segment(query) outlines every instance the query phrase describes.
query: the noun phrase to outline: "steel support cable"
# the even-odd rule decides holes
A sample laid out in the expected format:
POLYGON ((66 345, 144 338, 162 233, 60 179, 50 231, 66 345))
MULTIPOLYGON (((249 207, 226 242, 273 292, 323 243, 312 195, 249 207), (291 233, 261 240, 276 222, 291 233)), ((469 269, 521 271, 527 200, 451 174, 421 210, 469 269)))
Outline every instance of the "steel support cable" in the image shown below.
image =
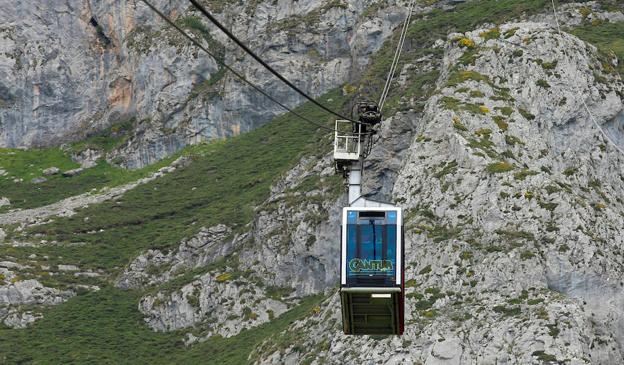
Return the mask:
POLYGON ((189 35, 169 18, 154 6, 147 0, 141 0, 157 14, 161 18, 171 26, 173 27, 197 47, 199 48, 215 59, 215 61, 245 83, 290 113, 304 121, 320 128, 332 132, 336 132, 336 130, 313 121, 288 107, 266 92, 258 86, 253 83, 241 74, 225 63, 226 62, 211 52, 195 39, 189 35))
POLYGON ((347 120, 353 123, 363 124, 334 111, 326 106, 320 103, 292 83, 269 65, 257 55, 222 24, 209 12, 200 4, 195 0, 189 0, 194 7, 196 8, 216 26, 249 55, 251 56, 266 69, 296 92, 323 110, 341 119, 347 120))
MULTIPOLYGON (((581 93, 581 100, 583 105, 590 117, 593 123, 598 129, 601 133, 620 153, 624 154, 624 150, 621 149, 602 128, 598 123, 596 119, 589 108, 584 98, 581 93)), ((555 0, 551 0, 554 15, 558 32, 561 37, 565 41, 561 28, 558 16, 557 8, 555 4, 555 0)), ((570 58, 564 45, 563 51, 566 59, 570 58)), ((621 82, 622 81, 618 73, 617 75, 621 82)))
POLYGON ((416 0, 412 0, 408 8, 408 13, 402 27, 401 34, 399 39, 399 43, 395 52, 392 64, 380 99, 379 105, 380 111, 382 111, 392 83, 400 58, 411 20, 412 15, 416 0))
POLYGON ((380 111, 382 111, 385 104, 385 101, 389 92, 390 86, 394 77, 395 72, 403 45, 404 35, 406 32, 409 16, 408 14, 401 30, 401 31, 398 43, 391 65, 379 102, 380 111))
POLYGON ((396 61, 398 54, 400 50, 401 41, 403 37, 403 34, 405 30, 405 22, 402 27, 397 47, 395 51, 389 72, 385 82, 384 87, 381 94, 379 102, 380 110, 381 111, 383 110, 383 106, 386 98, 387 92, 391 83, 391 79, 393 78, 396 61))
MULTIPOLYGON (((402 27, 401 34, 399 39, 399 43, 395 51, 392 64, 383 90, 380 98, 379 105, 380 112, 382 112, 384 107, 387 96, 389 92, 391 83, 397 68, 400 58, 411 20, 412 15, 416 0, 412 0, 408 8, 408 13, 402 27)), ((380 134, 375 141, 369 141, 369 145, 367 148, 367 155, 371 152, 372 146, 378 142, 381 138, 380 134)))

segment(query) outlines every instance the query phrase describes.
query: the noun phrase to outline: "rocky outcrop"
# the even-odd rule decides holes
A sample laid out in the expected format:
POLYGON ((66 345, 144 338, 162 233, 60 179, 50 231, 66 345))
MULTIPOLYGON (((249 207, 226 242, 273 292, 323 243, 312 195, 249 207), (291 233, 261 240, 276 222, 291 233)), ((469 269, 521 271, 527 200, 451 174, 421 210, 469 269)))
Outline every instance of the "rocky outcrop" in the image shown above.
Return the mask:
POLYGON ((394 185, 402 166, 403 161, 413 139, 415 131, 418 129, 417 123, 422 115, 412 110, 411 111, 398 113, 384 121, 374 146, 371 151, 370 155, 366 158, 364 168, 364 177, 362 189, 364 194, 373 200, 390 202, 392 199, 392 192, 394 185))
POLYGON ((165 254, 159 250, 149 250, 135 259, 128 267, 117 281, 117 286, 123 289, 139 288, 167 282, 181 273, 200 267, 204 267, 232 253, 238 242, 245 239, 244 235, 231 239, 232 232, 230 228, 221 224, 210 228, 202 228, 198 234, 190 239, 184 240, 176 250, 165 254))
POLYGON ((82 174, 85 170, 85 168, 81 167, 79 168, 73 169, 65 171, 61 174, 65 177, 73 177, 82 174))
POLYGON ((51 168, 44 169, 42 173, 43 173, 44 176, 50 176, 55 175, 59 173, 60 173, 60 169, 56 167, 49 167, 51 168))
POLYGON ((94 149, 88 148, 72 155, 72 160, 82 166, 80 167, 84 169, 93 167, 97 165, 97 161, 103 157, 101 151, 94 149))
MULTIPOLYGON (((406 210, 406 249, 407 271, 406 334, 401 338, 374 339, 342 336, 338 296, 329 298, 321 311, 293 325, 290 330, 305 334, 302 339, 266 342, 254 355, 258 363, 296 363, 309 356, 325 363, 450 364, 522 363, 526 364, 555 362, 615 364, 624 361, 621 306, 624 295, 621 278, 623 264, 621 255, 604 254, 619 251, 623 235, 622 168, 624 157, 615 145, 620 141, 613 133, 624 107, 621 97, 624 86, 599 57, 595 48, 569 35, 561 37, 550 27, 535 23, 519 23, 450 36, 436 93, 429 101, 393 184, 391 197, 406 210), (279 349, 270 343, 282 343, 279 349)), ((415 120, 390 121, 399 125, 416 125, 415 120)), ((399 114, 392 119, 409 119, 413 116, 399 114)), ((384 184, 379 180, 374 184, 384 191, 384 184)))
MULTIPOLYGON (((602 22, 610 22, 614 23, 624 21, 624 13, 615 9, 610 10, 605 4, 599 1, 588 1, 583 3, 575 2, 569 4, 561 3, 557 6, 559 21, 562 25, 573 27, 588 24, 596 24, 602 22)), ((556 20, 551 12, 547 12, 533 17, 531 21, 547 23, 556 27, 556 20)))
POLYGON ((30 305, 34 304, 51 305, 59 304, 73 295, 71 292, 65 291, 61 291, 56 289, 44 287, 41 283, 36 280, 30 279, 32 280, 19 281, 0 287, 0 305, 30 305))
MULTIPOLYGON (((20 312, 17 310, 10 310, 6 316, 3 323, 10 328, 23 329, 27 327, 38 319, 43 318, 40 314, 29 312, 20 312)), ((2 312, 3 308, 0 308, 0 318, 3 317, 2 312)))
POLYGON ((285 301, 281 298, 271 298, 265 289, 257 286, 256 282, 229 272, 223 272, 218 274, 206 274, 170 293, 161 291, 155 294, 144 297, 139 304, 139 310, 146 315, 145 320, 152 329, 159 331, 167 331, 183 329, 193 326, 202 329, 200 333, 193 331, 187 336, 190 341, 195 341, 200 338, 206 338, 218 334, 225 337, 229 337, 237 334, 244 329, 257 326, 267 322, 286 311, 288 307, 293 305, 293 301, 285 301))
POLYGON ((335 175, 331 156, 326 156, 320 160, 305 158, 273 187, 271 197, 258 208, 252 227, 251 236, 240 251, 239 265, 242 269, 252 271, 268 285, 291 288, 299 295, 307 295, 320 293, 337 281, 338 273, 339 241, 335 234, 339 229, 339 221, 329 218, 338 216, 345 202, 342 197, 343 187, 341 179, 335 175))
POLYGON ((42 316, 41 315, 27 311, 20 310, 21 306, 45 305, 43 306, 57 305, 62 303, 75 294, 71 291, 65 291, 43 286, 39 281, 33 279, 21 281, 17 280, 6 268, 7 264, 3 263, 0 266, 0 274, 3 278, 0 281, 0 318, 6 326, 14 328, 24 328, 42 316), (5 281, 10 280, 8 284, 5 281))

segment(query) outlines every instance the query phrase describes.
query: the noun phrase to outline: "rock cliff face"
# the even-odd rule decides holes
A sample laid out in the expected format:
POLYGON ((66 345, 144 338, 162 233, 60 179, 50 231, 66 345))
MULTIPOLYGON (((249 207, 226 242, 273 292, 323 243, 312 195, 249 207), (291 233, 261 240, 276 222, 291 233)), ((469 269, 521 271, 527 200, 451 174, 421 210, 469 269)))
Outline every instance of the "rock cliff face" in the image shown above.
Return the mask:
POLYGON ((401 338, 344 337, 341 333, 340 304, 336 294, 326 301, 321 310, 290 328, 301 337, 282 341, 268 341, 258 352, 259 363, 296 363, 306 358, 328 363, 449 364, 540 363, 549 362, 616 364, 624 360, 621 309, 624 296, 621 255, 623 216, 623 154, 617 148, 621 142, 622 82, 593 47, 569 35, 561 37, 550 27, 537 23, 517 23, 450 36, 436 93, 429 101, 418 124, 408 115, 398 115, 388 122, 416 126, 415 136, 398 173, 392 192, 393 199, 406 209, 407 273, 406 334, 401 338))
MULTIPOLYGON (((48 2, 43 4, 26 1, 14 4, 6 0, 0 17, 0 147, 25 147, 54 145, 83 138, 117 123, 132 122, 134 131, 127 143, 107 156, 108 160, 132 168, 141 167, 167 156, 189 144, 236 135, 254 128, 284 111, 222 70, 215 60, 198 50, 162 21, 142 2, 125 0, 48 2)), ((405 9, 392 0, 380 8, 371 1, 286 1, 246 2, 224 5, 220 2, 208 2, 207 6, 217 13, 219 18, 275 68, 315 97, 354 79, 404 16, 405 9)), ((303 100, 236 48, 212 25, 205 23, 201 15, 183 2, 153 1, 155 5, 227 62, 287 105, 296 106, 303 100)))

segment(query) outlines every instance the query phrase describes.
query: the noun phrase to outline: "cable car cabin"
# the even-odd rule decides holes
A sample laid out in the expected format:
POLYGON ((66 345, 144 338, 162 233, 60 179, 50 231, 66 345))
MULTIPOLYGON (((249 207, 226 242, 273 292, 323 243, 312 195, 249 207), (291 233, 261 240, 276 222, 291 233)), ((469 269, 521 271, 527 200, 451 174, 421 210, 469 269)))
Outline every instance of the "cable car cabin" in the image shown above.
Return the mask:
POLYGON ((402 335, 404 328, 404 285, 403 264, 404 260, 402 214, 401 207, 345 207, 343 211, 342 237, 341 242, 341 295, 343 326, 344 334, 365 335, 402 335))

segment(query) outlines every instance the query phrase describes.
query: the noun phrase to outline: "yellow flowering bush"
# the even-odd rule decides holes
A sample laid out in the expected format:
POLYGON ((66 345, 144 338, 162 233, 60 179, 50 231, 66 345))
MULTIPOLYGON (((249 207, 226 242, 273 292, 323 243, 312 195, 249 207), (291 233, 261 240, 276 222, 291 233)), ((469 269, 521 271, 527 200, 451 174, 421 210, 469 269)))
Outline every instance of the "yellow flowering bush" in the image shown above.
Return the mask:
POLYGON ((464 37, 458 40, 458 44, 462 47, 469 48, 473 48, 475 47, 475 43, 473 40, 464 37))

